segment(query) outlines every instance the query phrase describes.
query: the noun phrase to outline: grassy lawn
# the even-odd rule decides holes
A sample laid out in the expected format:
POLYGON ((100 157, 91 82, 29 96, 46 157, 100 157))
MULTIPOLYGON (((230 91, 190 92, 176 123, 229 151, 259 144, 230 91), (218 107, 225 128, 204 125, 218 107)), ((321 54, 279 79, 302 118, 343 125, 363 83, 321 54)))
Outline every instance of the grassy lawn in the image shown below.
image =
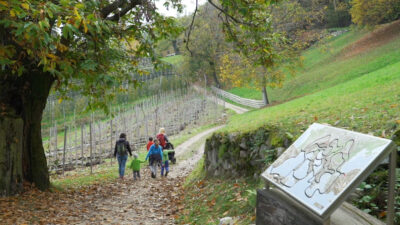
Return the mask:
MULTIPOLYGON (((400 61, 400 51, 398 50, 400 45, 400 37, 380 47, 350 58, 342 57, 341 52, 342 50, 368 33, 367 31, 353 30, 336 37, 325 39, 319 44, 302 53, 303 63, 303 67, 297 69, 295 76, 287 76, 282 88, 268 88, 268 94, 271 102, 284 102, 296 98, 311 94, 360 77, 385 67, 396 63, 400 61)), ((232 88, 229 92, 242 97, 253 99, 262 99, 262 92, 249 88, 232 88)))
POLYGON ((350 31, 338 37, 333 38, 323 45, 314 47, 303 54, 304 62, 303 68, 298 68, 297 74, 293 77, 288 76, 282 88, 268 89, 270 98, 274 102, 282 102, 316 92, 343 83, 370 73, 386 66, 400 62, 400 51, 398 50, 400 45, 400 37, 389 43, 380 47, 351 58, 345 58, 340 55, 341 50, 361 37, 367 32, 364 31, 350 31))
POLYGON ((259 90, 257 90, 245 87, 235 87, 227 91, 231 93, 239 96, 245 98, 258 100, 262 100, 262 92, 259 90))
POLYGON ((185 208, 182 214, 176 221, 180 224, 219 224, 219 218, 232 216, 236 224, 255 224, 255 209, 256 199, 255 188, 262 188, 262 184, 252 179, 241 178, 228 180, 216 178, 205 178, 203 167, 204 160, 201 160, 198 164, 196 168, 187 179, 184 187, 185 195, 183 202, 185 208))
POLYGON ((165 57, 161 58, 162 61, 175 65, 182 62, 183 60, 183 56, 181 55, 177 55, 173 56, 165 57))
POLYGON ((259 110, 255 110, 242 115, 236 115, 231 118, 228 124, 224 129, 231 131, 242 131, 251 130, 268 123, 275 124, 295 134, 299 134, 313 122, 325 123, 367 133, 371 132, 375 135, 380 136, 388 136, 399 126, 400 120, 400 63, 395 63, 355 79, 313 94, 278 105, 259 110))
MULTIPOLYGON (((347 46, 365 35, 367 31, 350 31, 312 48, 304 53, 304 67, 299 69, 296 77, 288 77, 283 88, 268 90, 272 100, 284 103, 257 110, 253 110, 245 114, 235 115, 230 118, 226 127, 220 130, 230 132, 244 132, 256 129, 267 124, 273 124, 296 136, 300 135, 312 122, 327 123, 335 126, 383 137, 390 138, 394 131, 400 128, 400 38, 371 51, 351 58, 343 58, 340 52, 347 46)), ((250 178, 224 179, 206 177, 203 169, 205 161, 201 161, 198 166, 187 179, 184 187, 186 195, 183 201, 185 208, 178 222, 182 224, 218 224, 220 218, 230 216, 237 220, 236 224, 254 224, 255 189, 262 187, 261 183, 250 178)), ((244 88, 235 88, 228 91, 242 97, 257 99, 255 90, 244 88)))

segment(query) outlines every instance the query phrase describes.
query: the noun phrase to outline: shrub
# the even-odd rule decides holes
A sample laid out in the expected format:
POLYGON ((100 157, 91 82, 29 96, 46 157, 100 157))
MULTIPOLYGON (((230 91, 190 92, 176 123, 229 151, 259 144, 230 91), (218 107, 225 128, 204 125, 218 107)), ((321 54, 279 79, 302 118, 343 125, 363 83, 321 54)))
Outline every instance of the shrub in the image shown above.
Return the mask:
POLYGON ((351 16, 349 11, 350 9, 350 4, 343 2, 341 4, 340 2, 336 8, 336 9, 332 6, 329 7, 326 13, 327 27, 331 28, 336 27, 346 27, 350 25, 351 23, 351 16))
POLYGON ((371 26, 379 24, 384 23, 390 22, 399 18, 400 14, 400 0, 378 0, 374 1, 368 0, 355 0, 351 1, 352 7, 350 10, 352 21, 356 24, 362 26, 371 26))

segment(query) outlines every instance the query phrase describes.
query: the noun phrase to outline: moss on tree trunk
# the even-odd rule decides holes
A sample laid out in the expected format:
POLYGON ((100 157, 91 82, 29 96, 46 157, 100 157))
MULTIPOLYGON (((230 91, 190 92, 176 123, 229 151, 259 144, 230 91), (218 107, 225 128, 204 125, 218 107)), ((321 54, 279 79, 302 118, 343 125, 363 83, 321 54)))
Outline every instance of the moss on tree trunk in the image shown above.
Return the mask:
POLYGON ((8 118, 2 117, 0 120, 0 187, 1 195, 10 195, 18 192, 22 190, 22 182, 23 178, 22 169, 22 150, 23 126, 23 122, 21 118, 8 118))
POLYGON ((0 165, 0 179, 2 183, 0 185, 0 193, 9 194, 18 193, 21 189, 23 180, 34 184, 40 189, 44 190, 49 187, 49 178, 47 164, 42 143, 41 130, 41 123, 43 111, 45 107, 48 95, 54 80, 52 75, 37 70, 36 71, 20 76, 13 75, 0 77, 0 121, 3 121, 5 126, 1 125, 1 130, 9 128, 12 128, 13 132, 6 130, 0 132, 0 141, 4 139, 9 141, 0 146, 0 159, 6 159, 7 163, 0 165), (12 167, 14 171, 22 171, 22 180, 21 177, 21 172, 16 173, 12 172, 7 173, 12 167), (6 182, 11 179, 11 184, 6 182), (17 145, 14 140, 18 140, 17 145), (14 179, 16 175, 19 179, 14 179))

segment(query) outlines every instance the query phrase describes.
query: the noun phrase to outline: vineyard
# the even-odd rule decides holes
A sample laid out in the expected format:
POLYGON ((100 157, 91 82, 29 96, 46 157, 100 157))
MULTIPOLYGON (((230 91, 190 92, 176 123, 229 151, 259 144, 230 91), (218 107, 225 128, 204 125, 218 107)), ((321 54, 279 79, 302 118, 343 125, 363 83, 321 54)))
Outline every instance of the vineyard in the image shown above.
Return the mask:
POLYGON ((47 122, 43 124, 42 133, 43 141, 49 170, 58 173, 90 166, 92 172, 92 165, 104 163, 107 158, 112 164, 114 145, 121 132, 126 134, 133 150, 138 150, 143 147, 150 136, 154 137, 160 127, 164 127, 169 135, 177 134, 186 128, 208 124, 216 122, 222 118, 224 107, 218 104, 217 97, 211 93, 194 89, 185 84, 174 82, 177 80, 161 76, 159 81, 151 80, 143 84, 145 88, 141 88, 142 92, 154 93, 153 95, 131 102, 127 101, 132 97, 129 92, 119 97, 126 101, 111 108, 111 112, 108 116, 102 112, 90 113, 87 118, 77 116, 77 111, 81 111, 78 101, 59 102, 54 98, 49 100, 44 116, 47 122), (61 115, 55 116, 57 112, 61 115))

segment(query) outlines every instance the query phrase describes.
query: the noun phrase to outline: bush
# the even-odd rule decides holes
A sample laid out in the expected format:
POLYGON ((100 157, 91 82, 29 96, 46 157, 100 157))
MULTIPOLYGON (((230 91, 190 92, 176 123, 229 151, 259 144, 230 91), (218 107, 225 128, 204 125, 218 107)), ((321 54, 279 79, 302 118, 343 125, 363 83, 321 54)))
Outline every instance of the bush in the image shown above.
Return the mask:
POLYGON ((352 21, 356 24, 362 26, 371 26, 384 23, 390 22, 395 20, 399 18, 400 14, 400 0, 378 0, 374 1, 368 0, 355 0, 351 1, 352 7, 350 10, 352 21))
POLYGON ((351 16, 349 11, 350 9, 350 5, 345 3, 340 3, 335 10, 333 6, 329 7, 326 14, 327 26, 328 28, 339 27, 346 27, 350 25, 351 23, 351 16))

